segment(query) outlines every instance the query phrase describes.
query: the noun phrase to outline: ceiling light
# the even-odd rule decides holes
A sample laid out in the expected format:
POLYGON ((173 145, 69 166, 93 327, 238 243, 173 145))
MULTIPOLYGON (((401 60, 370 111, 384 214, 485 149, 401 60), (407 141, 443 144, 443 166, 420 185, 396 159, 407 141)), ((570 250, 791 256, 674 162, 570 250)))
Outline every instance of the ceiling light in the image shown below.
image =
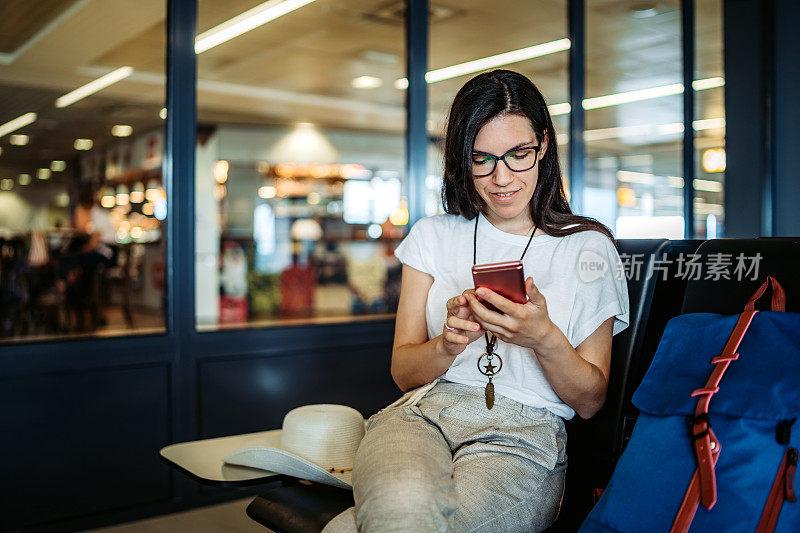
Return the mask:
POLYGON ((368 226, 367 231, 367 235, 373 239, 377 239, 381 236, 383 231, 381 226, 377 223, 373 223, 368 226))
MULTIPOLYGON (((683 84, 672 84, 652 88, 618 93, 602 96, 584 99, 582 104, 585 109, 594 109, 604 107, 612 106, 670 95, 683 93, 683 84)), ((725 82, 724 78, 717 77, 697 80, 692 82, 693 89, 697 91, 709 89, 724 86, 725 82)), ((561 103, 548 106, 552 117, 555 116, 570 113, 571 109, 569 103, 561 103)))
POLYGON ((718 181, 702 179, 694 179, 693 181, 695 190, 700 190, 710 192, 723 192, 723 184, 718 181))
POLYGON ((9 137, 9 144, 17 146, 23 146, 29 144, 29 135, 16 134, 9 137))
POLYGON ((643 89, 584 99, 582 103, 583 108, 587 110, 618 105, 626 103, 661 97, 671 95, 682 94, 684 89, 682 83, 677 83, 668 85, 643 89))
POLYGON ((707 149, 702 153, 701 160, 702 167, 707 173, 721 172, 726 170, 726 153, 724 148, 707 149))
POLYGON ((619 187, 617 190, 617 201, 619 206, 630 207, 635 205, 636 199, 635 191, 629 188, 623 187, 619 187))
POLYGON ((653 174, 640 172, 628 171, 622 170, 618 170, 616 174, 617 174, 617 179, 620 181, 632 183, 638 183, 648 185, 652 185, 655 177, 653 174))
POLYGON ((0 181, 0 190, 9 191, 12 189, 14 184, 13 179, 9 178, 5 178, 1 180, 0 181))
POLYGON ((383 82, 380 78, 365 75, 354 78, 351 82, 352 87, 359 89, 373 89, 382 86, 383 82))
POLYGON ((693 81, 692 84, 694 90, 702 90, 720 87, 724 86, 725 82, 724 78, 720 77, 714 77, 698 80, 693 81))
POLYGON ((57 99, 55 104, 57 108, 62 108, 70 105, 107 87, 124 79, 131 75, 134 69, 128 65, 117 69, 99 78, 64 95, 57 99))
POLYGON ((55 160, 53 161, 52 161, 50 166, 50 170, 54 172, 61 172, 65 170, 66 169, 66 165, 65 161, 59 160, 55 160))
POLYGON ((144 184, 141 182, 137 182, 131 190, 130 195, 130 203, 142 203, 145 198, 145 193, 144 184))
POLYGON ((714 118, 712 119, 701 119, 693 121, 693 128, 697 130, 720 129, 725 128, 726 124, 725 118, 714 118))
POLYGON ((571 105, 568 103, 558 103, 560 104, 555 104, 548 106, 549 111, 552 116, 556 116, 565 114, 569 114, 571 111, 571 105))
POLYGON ((399 207, 390 215, 389 219, 390 223, 396 226, 402 226, 407 224, 409 220, 409 215, 405 199, 402 199, 400 207, 399 207))
POLYGON ((24 186, 30 184, 31 179, 31 175, 26 173, 25 173, 18 175, 18 182, 19 184, 24 186))
POLYGON ((102 207, 109 209, 115 206, 116 200, 115 194, 114 190, 110 187, 105 187, 103 194, 100 201, 102 207))
POLYGON ((316 0, 270 0, 255 7, 198 35, 195 41, 195 53, 199 54, 293 11, 311 3, 316 0))
POLYGON ((161 198, 160 187, 159 183, 156 179, 152 179, 147 183, 147 188, 145 192, 145 198, 150 202, 154 203, 161 198))
POLYGON ((484 70, 543 56, 569 49, 571 44, 568 38, 561 39, 508 52, 431 71, 426 74, 425 78, 428 83, 432 83, 484 70))
POLYGON ((400 61, 400 57, 396 54, 374 50, 365 50, 360 54, 360 58, 366 61, 391 66, 397 65, 400 61))
MULTIPOLYGON (((657 124, 658 125, 651 124, 584 130, 584 141, 593 141, 625 137, 657 135, 670 135, 681 134, 683 131, 683 123, 675 122, 677 123, 657 124)), ((724 129, 726 124, 724 118, 712 118, 710 119, 702 119, 693 121, 693 129, 697 131, 712 129, 724 129)), ((563 134, 559 134, 558 143, 563 144, 568 141, 568 137, 561 138, 563 134)))
POLYGON ((130 199, 129 190, 127 186, 121 183, 117 188, 115 197, 116 205, 122 206, 130 204, 130 199))
POLYGON ((258 189, 258 197, 265 199, 273 198, 276 193, 276 188, 273 186, 263 186, 258 189))
POLYGON ((215 179, 218 184, 223 184, 227 181, 228 177, 229 165, 228 161, 224 160, 220 160, 215 163, 213 168, 213 172, 215 179))
MULTIPOLYGON (((501 66, 519 62, 570 49, 571 41, 567 38, 556 40, 483 58, 430 71, 425 74, 426 83, 433 83, 485 70, 501 66)), ((407 78, 403 78, 395 82, 395 87, 399 89, 407 88, 408 84, 407 78)))
POLYGON ((10 133, 28 125, 37 120, 37 113, 27 113, 0 126, 0 137, 10 133))
POLYGON ((69 193, 63 192, 57 195, 54 202, 56 206, 61 207, 65 207, 69 206, 70 200, 69 193))
MULTIPOLYGON (((660 176, 649 173, 619 170, 617 173, 617 179, 622 182, 635 183, 652 186, 657 184, 660 180, 665 180, 667 185, 676 188, 683 188, 684 184, 683 178, 678 176, 660 176)), ((693 179, 693 185, 695 190, 699 190, 711 192, 720 192, 724 189, 722 183, 718 181, 702 179, 693 179)))
POLYGON ((82 151, 90 150, 93 146, 93 141, 90 139, 84 139, 80 138, 75 140, 74 145, 75 150, 84 150, 82 151))
POLYGON ((128 125, 116 125, 112 127, 111 134, 116 137, 127 137, 131 135, 133 131, 132 126, 128 125))
POLYGON ((51 170, 48 168, 41 168, 37 170, 37 178, 41 180, 46 180, 50 179, 51 175, 51 170))

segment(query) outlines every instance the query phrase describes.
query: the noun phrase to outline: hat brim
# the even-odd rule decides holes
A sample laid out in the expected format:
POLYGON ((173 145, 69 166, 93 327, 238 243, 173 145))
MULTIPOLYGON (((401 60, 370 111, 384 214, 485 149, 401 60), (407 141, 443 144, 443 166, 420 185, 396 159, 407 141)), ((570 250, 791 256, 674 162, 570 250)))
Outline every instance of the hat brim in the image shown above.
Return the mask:
POLYGON ((274 447, 246 447, 237 450, 223 458, 224 463, 250 467, 286 475, 348 489, 352 489, 352 471, 332 473, 321 467, 303 458, 282 449, 274 447))

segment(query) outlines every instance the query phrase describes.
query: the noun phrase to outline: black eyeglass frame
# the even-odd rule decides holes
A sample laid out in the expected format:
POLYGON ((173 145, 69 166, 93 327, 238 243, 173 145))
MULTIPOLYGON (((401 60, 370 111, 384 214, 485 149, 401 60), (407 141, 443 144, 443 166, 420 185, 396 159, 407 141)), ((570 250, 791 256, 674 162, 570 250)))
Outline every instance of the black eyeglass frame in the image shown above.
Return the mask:
POLYGON ((487 173, 478 175, 473 172, 472 174, 474 178, 481 178, 489 176, 496 170, 498 161, 502 160, 506 167, 513 172, 524 172, 530 170, 535 167, 539 159, 538 156, 541 145, 535 146, 524 146, 515 148, 505 153, 501 156, 494 156, 496 155, 480 152, 475 152, 481 155, 486 156, 492 159, 494 163, 491 170, 487 173), (534 150, 535 154, 535 158, 533 163, 529 168, 517 170, 511 167, 506 160, 506 157, 510 154, 522 150, 534 150))

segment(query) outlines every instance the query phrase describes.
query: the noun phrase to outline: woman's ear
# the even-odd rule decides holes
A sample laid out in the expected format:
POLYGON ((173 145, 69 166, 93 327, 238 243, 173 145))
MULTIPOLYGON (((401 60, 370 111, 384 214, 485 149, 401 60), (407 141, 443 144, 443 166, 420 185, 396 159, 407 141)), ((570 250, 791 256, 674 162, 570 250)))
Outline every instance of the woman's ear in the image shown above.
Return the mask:
POLYGON ((542 160, 547 150, 549 137, 547 131, 545 131, 541 141, 540 144, 540 149, 538 153, 539 159, 542 160))

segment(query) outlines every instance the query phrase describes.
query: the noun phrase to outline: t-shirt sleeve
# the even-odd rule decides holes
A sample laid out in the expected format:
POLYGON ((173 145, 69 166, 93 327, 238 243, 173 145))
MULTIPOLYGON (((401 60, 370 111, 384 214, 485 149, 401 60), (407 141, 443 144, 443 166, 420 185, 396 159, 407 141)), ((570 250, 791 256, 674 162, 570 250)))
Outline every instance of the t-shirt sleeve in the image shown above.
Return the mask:
POLYGON ((436 241, 433 234, 432 219, 424 218, 416 222, 407 235, 395 250, 394 254, 400 262, 422 272, 429 274, 433 277, 434 271, 432 262, 433 254, 431 249, 432 243, 436 241))
POLYGON ((591 234, 586 238, 577 255, 578 281, 570 323, 571 337, 571 344, 576 347, 592 334, 596 329, 610 317, 614 317, 613 336, 622 331, 629 325, 629 302, 626 280, 619 255, 612 241, 599 232, 586 232, 591 234))

